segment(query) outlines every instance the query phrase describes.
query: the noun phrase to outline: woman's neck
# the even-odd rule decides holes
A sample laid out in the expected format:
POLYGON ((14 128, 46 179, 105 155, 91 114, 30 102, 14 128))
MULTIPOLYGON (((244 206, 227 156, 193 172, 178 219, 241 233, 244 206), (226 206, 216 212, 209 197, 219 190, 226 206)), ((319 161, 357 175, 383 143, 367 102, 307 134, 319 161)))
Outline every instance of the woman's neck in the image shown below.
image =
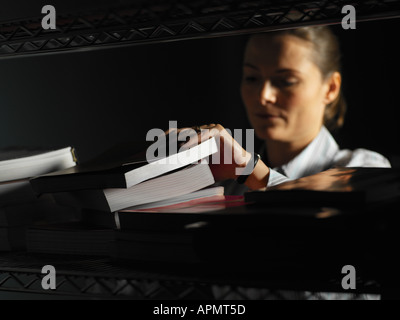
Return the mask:
POLYGON ((289 162, 304 150, 315 138, 318 135, 319 131, 317 133, 304 138, 293 141, 286 142, 271 140, 265 140, 266 148, 266 153, 268 160, 267 165, 272 168, 281 166, 289 162))

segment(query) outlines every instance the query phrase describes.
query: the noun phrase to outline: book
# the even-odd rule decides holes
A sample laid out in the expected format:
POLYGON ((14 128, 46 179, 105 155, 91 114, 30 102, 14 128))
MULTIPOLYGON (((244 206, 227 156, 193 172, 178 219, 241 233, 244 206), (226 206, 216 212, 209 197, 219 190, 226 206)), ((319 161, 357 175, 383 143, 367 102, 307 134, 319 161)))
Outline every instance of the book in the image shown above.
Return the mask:
POLYGON ((29 179, 19 179, 19 180, 0 182, 0 207, 4 206, 8 206, 13 204, 17 204, 36 201, 37 195, 33 191, 31 185, 30 187, 29 179))
POLYGON ((160 201, 190 193, 212 185, 215 181, 208 163, 203 162, 186 166, 180 170, 151 179, 135 185, 129 188, 118 188, 96 189, 77 190, 68 192, 54 193, 55 200, 60 204, 83 208, 109 212, 113 212, 130 207, 156 201, 160 201))
POLYGON ((151 202, 140 205, 134 206, 121 210, 122 211, 157 211, 171 209, 178 207, 176 205, 188 207, 202 203, 212 201, 216 201, 220 200, 225 199, 224 194, 224 186, 216 186, 214 187, 209 187, 205 188, 189 193, 159 201, 151 202))
POLYGON ((77 161, 73 147, 68 147, 57 149, 29 148, 14 147, 0 150, 0 227, 5 228, 10 227, 10 233, 16 229, 11 227, 20 227, 30 225, 40 220, 47 219, 53 220, 59 218, 69 218, 69 211, 67 217, 62 209, 55 202, 51 195, 37 195, 31 187, 29 179, 38 174, 48 173, 52 171, 74 166, 77 161))
POLYGON ((245 202, 252 203, 274 205, 283 205, 331 206, 335 207, 356 206, 364 206, 370 204, 377 204, 390 201, 397 201, 400 196, 400 170, 391 168, 340 167, 342 168, 333 168, 316 174, 285 182, 262 191, 258 190, 245 193, 245 202))
POLYGON ((110 242, 114 240, 114 231, 108 228, 88 227, 77 220, 59 223, 50 223, 28 227, 26 233, 26 251, 33 253, 67 254, 76 255, 109 256, 109 250, 108 246, 110 242))
POLYGON ((27 178, 23 180, 0 182, 0 227, 21 225, 25 225, 33 223, 38 220, 47 219, 53 220, 57 218, 67 219, 71 216, 78 216, 79 214, 76 209, 72 208, 63 207, 57 204, 51 194, 43 194, 39 196, 34 193, 27 178))
POLYGON ((115 220, 115 215, 114 213, 110 214, 110 212, 96 210, 84 208, 83 207, 80 211, 80 217, 82 224, 87 226, 90 227, 95 227, 113 229, 117 229, 116 218, 115 220))
POLYGON ((10 147, 0 150, 0 182, 23 179, 29 178, 55 171, 75 166, 76 160, 74 148, 68 147, 57 149, 42 149, 10 147))
POLYGON ((193 244, 193 233, 190 229, 186 229, 182 228, 181 230, 163 230, 159 231, 153 230, 116 230, 114 234, 114 241, 140 242, 160 243, 179 244, 193 244))
POLYGON ((77 208, 62 206, 55 202, 51 195, 46 195, 41 197, 34 202, 23 203, 0 207, 0 227, 17 226, 26 226, 44 222, 57 222, 73 220, 80 218, 80 213, 77 208))
POLYGON ((194 247, 192 244, 180 243, 144 242, 136 241, 138 242, 128 241, 114 241, 109 244, 109 258, 117 260, 129 260, 137 262, 149 262, 160 263, 158 262, 166 263, 197 263, 201 261, 197 255, 194 247))
MULTIPOLYGON (((216 201, 225 200, 224 191, 224 187, 218 186, 213 187, 211 186, 190 193, 160 201, 152 202, 141 205, 135 206, 120 210, 120 214, 132 212, 133 215, 136 212, 159 212, 163 210, 172 211, 179 206, 180 207, 191 207, 198 206, 201 202, 203 204, 216 201)), ((81 216, 82 222, 90 226, 106 227, 111 228, 119 228, 118 215, 111 215, 107 212, 88 209, 81 209, 81 216)))
MULTIPOLYGON (((243 201, 243 196, 227 196, 216 195, 178 203, 170 205, 159 207, 140 209, 134 209, 135 207, 120 210, 113 213, 89 209, 82 209, 81 214, 82 223, 92 226, 111 228, 123 230, 173 230, 180 229, 185 225, 199 221, 208 220, 211 215, 220 214, 226 216, 224 210, 231 207, 238 207, 246 208, 243 201)), ((220 190, 218 186, 216 191, 220 190)), ((214 187, 209 188, 214 190, 214 187)))
POLYGON ((129 260, 139 262, 153 262, 182 263, 196 263, 201 262, 196 253, 196 235, 202 228, 201 224, 196 228, 178 228, 170 230, 116 230, 114 234, 114 239, 109 246, 110 258, 120 260, 129 260))
POLYGON ((211 138, 189 149, 172 154, 161 159, 148 161, 142 154, 133 156, 129 158, 110 160, 105 162, 95 159, 87 163, 79 164, 77 166, 54 172, 36 177, 30 180, 31 185, 35 192, 39 193, 50 193, 77 190, 97 189, 120 188, 129 188, 140 183, 184 167, 197 162, 213 154, 218 150, 215 138, 211 138))
MULTIPOLYGON (((234 218, 231 213, 233 208, 237 208, 235 215, 239 212, 239 215, 247 209, 243 196, 225 196, 220 196, 194 200, 189 201, 162 207, 135 210, 129 208, 115 212, 113 223, 117 229, 124 230, 137 230, 160 231, 165 230, 172 231, 181 230, 186 226, 194 224, 195 227, 199 223, 213 221, 222 219, 224 222, 229 224, 234 218)), ((244 212, 246 219, 248 215, 244 212)))

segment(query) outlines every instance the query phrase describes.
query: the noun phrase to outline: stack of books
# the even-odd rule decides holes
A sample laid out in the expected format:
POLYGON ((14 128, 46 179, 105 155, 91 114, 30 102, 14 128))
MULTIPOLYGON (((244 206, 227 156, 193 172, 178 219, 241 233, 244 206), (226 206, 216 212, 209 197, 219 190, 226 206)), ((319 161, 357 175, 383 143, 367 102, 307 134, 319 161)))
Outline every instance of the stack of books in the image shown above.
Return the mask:
POLYGON ((78 221, 68 221, 60 223, 49 223, 32 226, 28 228, 26 237, 27 239, 27 251, 33 253, 67 254, 72 255, 109 256, 109 245, 114 239, 114 228, 96 227, 82 223, 79 219, 78 221))
POLYGON ((400 197, 400 170, 396 168, 362 167, 336 167, 308 176, 294 180, 285 182, 275 186, 266 189, 266 191, 253 191, 245 193, 245 198, 247 202, 269 206, 280 206, 284 203, 293 207, 306 206, 314 206, 344 208, 359 208, 374 207, 398 201, 400 197))
MULTIPOLYGON (((104 239, 110 240, 110 234, 115 235, 120 226, 115 223, 115 217, 116 213, 126 210, 134 211, 161 207, 184 202, 210 200, 223 197, 223 187, 212 186, 215 182, 213 175, 207 161, 208 157, 218 151, 217 144, 215 138, 211 138, 189 149, 172 154, 160 159, 149 161, 142 156, 134 155, 128 158, 98 159, 69 168, 38 176, 30 180, 31 188, 39 195, 51 194, 57 203, 62 206, 76 208, 80 213, 82 218, 79 224, 69 224, 64 227, 59 224, 45 226, 33 226, 28 229, 27 235, 28 251, 35 252, 89 254, 90 248, 86 244, 88 235, 104 233, 104 239), (57 243, 57 246, 48 246, 49 242, 57 243)), ((105 248, 103 240, 92 246, 95 255, 108 253, 94 248, 105 248)), ((94 236, 100 241, 101 237, 94 236)))
POLYGON ((38 194, 52 193, 62 203, 81 208, 98 210, 108 212, 113 212, 130 207, 168 199, 190 193, 212 185, 215 181, 208 164, 205 159, 217 151, 217 146, 214 137, 190 149, 176 153, 149 163, 145 158, 119 159, 105 163, 94 161, 36 177, 30 180, 33 190, 38 194))
POLYGON ((76 217, 75 212, 57 204, 51 195, 46 195, 38 196, 31 187, 29 180, 35 176, 75 166, 76 164, 76 158, 74 154, 74 149, 70 147, 49 150, 49 149, 18 148, 7 148, 0 150, 0 251, 26 250, 26 228, 34 224, 51 221, 62 221, 76 217))
MULTIPOLYGON (((344 228, 343 222, 354 222, 353 219, 342 219, 385 203, 398 203, 400 196, 400 171, 388 168, 335 168, 311 176, 298 179, 261 191, 252 191, 237 197, 224 195, 224 189, 216 185, 209 165, 203 160, 218 150, 215 141, 211 139, 195 147, 195 152, 183 151, 160 160, 149 162, 135 158, 112 162, 80 165, 30 179, 33 190, 40 195, 51 194, 59 204, 80 209, 81 221, 72 223, 40 225, 30 226, 27 233, 28 252, 94 255, 128 261, 152 263, 178 263, 229 262, 235 264, 242 262, 261 262, 263 256, 258 253, 268 248, 271 257, 278 259, 284 252, 285 259, 300 258, 305 254, 311 257, 319 250, 313 243, 316 235, 320 238, 324 237, 323 244, 335 247, 335 234, 344 228), (182 157, 185 161, 167 161, 171 157, 182 157), (286 239, 283 243, 280 238, 283 233, 286 239)), ((357 225, 364 226, 365 217, 356 221, 357 225)))

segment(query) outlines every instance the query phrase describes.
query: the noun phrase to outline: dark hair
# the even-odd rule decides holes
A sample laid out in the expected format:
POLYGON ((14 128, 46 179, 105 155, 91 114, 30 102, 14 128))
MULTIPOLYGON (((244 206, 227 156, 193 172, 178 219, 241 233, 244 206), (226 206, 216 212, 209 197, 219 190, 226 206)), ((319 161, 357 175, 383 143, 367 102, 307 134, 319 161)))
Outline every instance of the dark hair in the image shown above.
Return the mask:
MULTIPOLYGON (((331 75, 334 71, 341 72, 341 55, 339 42, 336 36, 328 26, 310 26, 306 27, 303 27, 272 32, 272 34, 287 35, 292 35, 312 43, 314 48, 313 55, 313 60, 320 70, 322 75, 325 79, 331 75)), ((326 106, 324 117, 324 124, 328 129, 332 131, 339 128, 343 125, 346 111, 346 102, 343 96, 342 89, 334 101, 326 106)))

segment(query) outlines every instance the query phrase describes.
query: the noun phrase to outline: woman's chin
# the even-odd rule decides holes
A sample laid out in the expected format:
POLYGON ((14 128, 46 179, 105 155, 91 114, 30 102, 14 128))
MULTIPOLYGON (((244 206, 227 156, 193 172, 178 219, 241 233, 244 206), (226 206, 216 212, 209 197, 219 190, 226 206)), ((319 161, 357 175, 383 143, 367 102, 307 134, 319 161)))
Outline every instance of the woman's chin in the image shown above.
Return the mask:
POLYGON ((274 127, 264 127, 255 131, 258 138, 264 140, 281 140, 283 137, 282 132, 283 131, 278 128, 274 127))

